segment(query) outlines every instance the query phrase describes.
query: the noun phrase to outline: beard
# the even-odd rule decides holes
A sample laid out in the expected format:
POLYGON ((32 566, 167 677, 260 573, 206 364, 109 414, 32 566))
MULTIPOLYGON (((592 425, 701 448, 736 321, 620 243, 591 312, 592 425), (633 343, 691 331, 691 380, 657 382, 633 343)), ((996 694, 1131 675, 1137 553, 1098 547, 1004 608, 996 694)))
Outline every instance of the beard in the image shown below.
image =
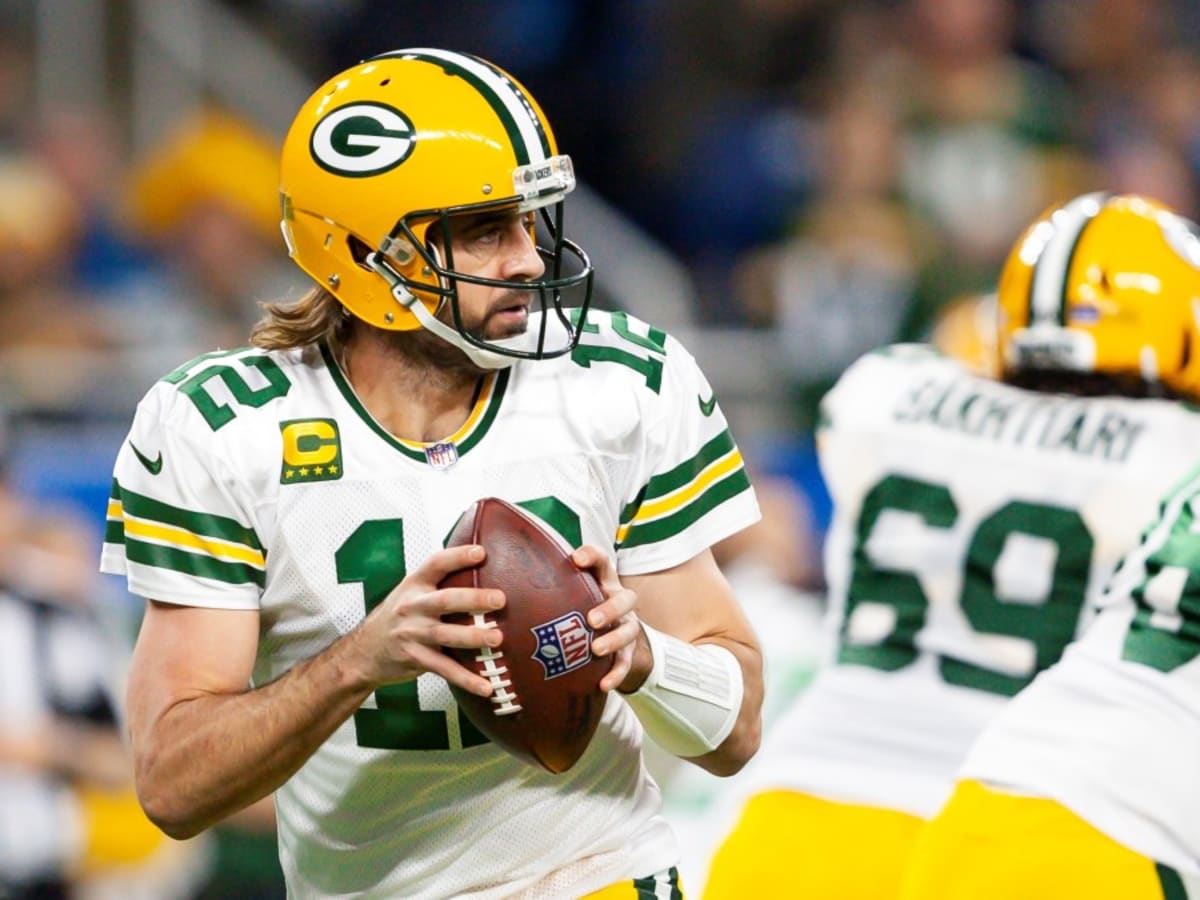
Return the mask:
MULTIPOLYGON (((491 370, 477 366, 457 347, 424 328, 417 328, 410 331, 381 331, 381 337, 392 351, 409 362, 451 375, 475 377, 486 374, 491 370)), ((523 291, 510 289, 494 300, 483 314, 473 320, 463 315, 463 331, 478 341, 491 342, 519 336, 528 330, 528 320, 518 323, 495 323, 495 317, 502 311, 521 305, 523 291)), ((450 302, 445 302, 438 312, 436 317, 452 329, 456 328, 450 302)))
MULTIPOLYGON (((519 307, 529 309, 533 306, 522 301, 524 295, 532 292, 513 289, 509 289, 493 301, 477 323, 463 316, 463 330, 476 340, 487 341, 497 341, 515 337, 525 333, 528 326, 528 318, 520 322, 499 323, 495 321, 499 313, 519 307)), ((445 308, 439 312, 439 318, 454 327, 452 314, 447 303, 445 308)))

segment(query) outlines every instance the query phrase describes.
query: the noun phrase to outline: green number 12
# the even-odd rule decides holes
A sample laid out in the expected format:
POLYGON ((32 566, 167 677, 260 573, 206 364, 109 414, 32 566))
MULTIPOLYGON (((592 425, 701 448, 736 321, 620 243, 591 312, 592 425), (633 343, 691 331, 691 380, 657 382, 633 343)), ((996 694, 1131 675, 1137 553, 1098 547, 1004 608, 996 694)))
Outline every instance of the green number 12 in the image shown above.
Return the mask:
MULTIPOLYGON (((427 708, 421 704, 417 680, 385 685, 375 691, 376 708, 362 708, 354 714, 357 744, 364 747, 394 750, 445 750, 465 748, 489 742, 487 738, 467 719, 453 702, 442 708, 427 708)), ((406 576, 403 524, 402 519, 376 519, 362 522, 334 553, 338 584, 361 583, 368 615, 406 576)), ((578 515, 558 498, 544 497, 517 503, 549 524, 575 548, 581 544, 581 523, 578 515)))
MULTIPOLYGON (((363 708, 354 714, 357 742, 360 746, 396 750, 451 750, 450 717, 454 713, 463 748, 488 741, 462 714, 455 704, 449 709, 434 710, 421 708, 418 692, 418 682, 414 681, 381 686, 375 693, 377 709, 363 708)), ((340 547, 335 556, 338 583, 361 583, 368 615, 402 581, 406 573, 402 519, 382 519, 364 521, 340 547)))

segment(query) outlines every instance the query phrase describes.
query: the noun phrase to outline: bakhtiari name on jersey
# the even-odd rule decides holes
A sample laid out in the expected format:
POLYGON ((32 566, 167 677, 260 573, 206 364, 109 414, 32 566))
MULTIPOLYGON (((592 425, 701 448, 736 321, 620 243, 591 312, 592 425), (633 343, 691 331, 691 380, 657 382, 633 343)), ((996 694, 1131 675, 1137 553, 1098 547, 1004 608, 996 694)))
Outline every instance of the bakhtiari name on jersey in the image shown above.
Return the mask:
POLYGON ((1010 444, 1048 450, 1065 450, 1114 462, 1124 462, 1147 427, 1144 421, 1126 415, 1116 409, 1070 397, 1054 396, 1030 397, 1011 391, 1000 385, 988 385, 951 378, 928 378, 903 398, 892 414, 898 423, 925 424, 1010 444))

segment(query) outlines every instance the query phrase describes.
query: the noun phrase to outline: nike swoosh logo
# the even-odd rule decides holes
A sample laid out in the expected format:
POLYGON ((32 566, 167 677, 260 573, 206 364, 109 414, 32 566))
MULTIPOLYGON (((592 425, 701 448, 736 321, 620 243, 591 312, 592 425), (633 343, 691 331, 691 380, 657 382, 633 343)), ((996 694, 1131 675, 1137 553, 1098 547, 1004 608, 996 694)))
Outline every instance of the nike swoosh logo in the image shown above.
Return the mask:
POLYGON ((706 401, 698 395, 698 401, 700 410, 705 417, 711 416, 716 406, 716 402, 715 391, 706 401))
POLYGON ((160 473, 163 463, 162 454, 161 449, 157 454, 156 458, 152 460, 139 451, 137 447, 130 442, 130 446, 138 460, 151 475, 156 475, 160 473))

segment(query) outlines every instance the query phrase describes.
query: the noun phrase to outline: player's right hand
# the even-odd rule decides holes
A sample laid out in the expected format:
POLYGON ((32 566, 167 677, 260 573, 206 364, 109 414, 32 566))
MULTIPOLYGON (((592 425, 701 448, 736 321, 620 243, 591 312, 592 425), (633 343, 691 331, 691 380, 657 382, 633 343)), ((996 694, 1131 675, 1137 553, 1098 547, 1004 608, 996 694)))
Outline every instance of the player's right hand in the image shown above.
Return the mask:
POLYGON ((459 587, 439 588, 440 582, 452 572, 482 564, 487 552, 480 545, 464 545, 435 551, 419 568, 408 574, 347 638, 352 663, 373 686, 410 681, 427 671, 438 674, 452 684, 481 696, 489 696, 494 688, 487 680, 471 672, 442 651, 443 647, 470 648, 495 647, 501 643, 502 635, 499 629, 447 623, 441 617, 447 614, 493 612, 503 607, 506 601, 500 590, 459 587))

